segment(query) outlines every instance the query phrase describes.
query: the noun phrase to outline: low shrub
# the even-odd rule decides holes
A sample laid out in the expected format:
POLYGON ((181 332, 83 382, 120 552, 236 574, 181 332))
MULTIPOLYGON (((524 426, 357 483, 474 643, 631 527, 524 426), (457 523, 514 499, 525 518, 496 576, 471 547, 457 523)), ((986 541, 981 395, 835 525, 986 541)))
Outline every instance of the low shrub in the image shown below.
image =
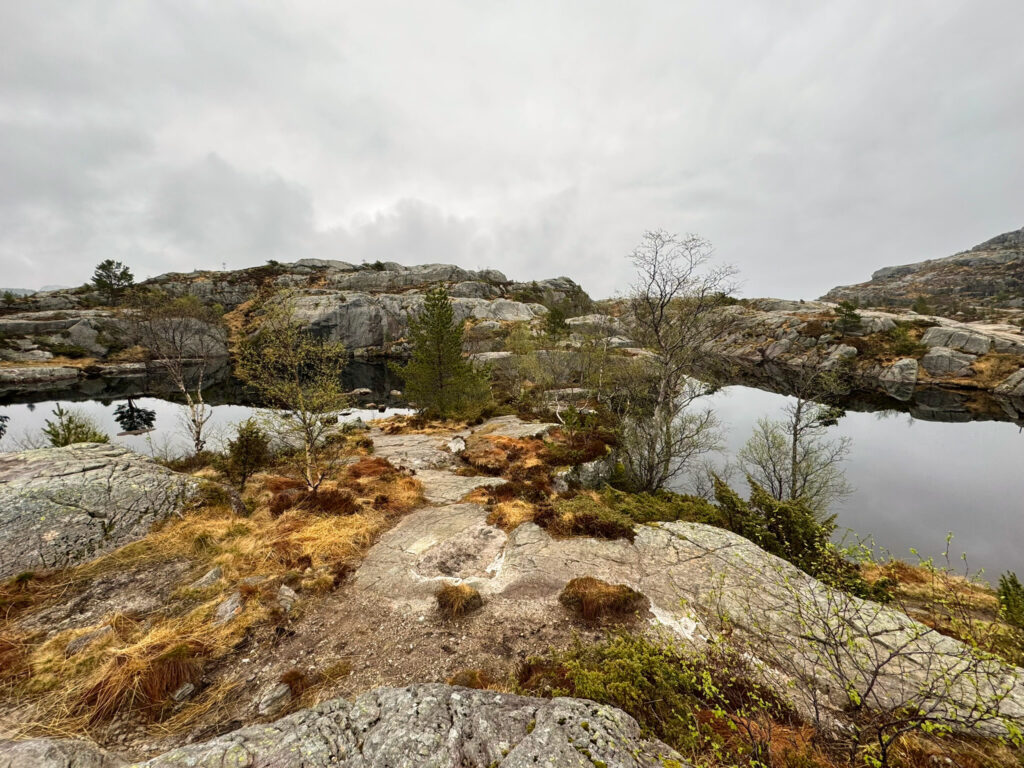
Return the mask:
POLYGON ((446 619, 454 619, 465 615, 482 607, 483 603, 482 598, 477 590, 467 584, 456 584, 446 583, 436 591, 435 596, 439 613, 446 619))
POLYGON ((535 522, 554 536, 588 536, 605 539, 626 539, 632 542, 635 537, 633 521, 624 515, 607 507, 589 495, 582 494, 570 499, 560 499, 540 507, 535 517, 535 522))
POLYGON ((614 619, 623 620, 635 617, 650 604, 645 596, 624 584, 612 584, 593 577, 578 577, 568 582, 558 598, 561 603, 586 621, 594 622, 604 619, 614 619))
POLYGON ((516 670, 516 691, 527 695, 580 697, 616 707, 634 717, 646 734, 654 735, 692 759, 700 755, 717 754, 723 764, 732 764, 732 759, 742 757, 742 764, 772 765, 762 730, 750 724, 789 722, 793 715, 777 696, 753 680, 742 657, 728 646, 714 645, 702 653, 688 652, 670 643, 663 643, 621 631, 594 645, 577 642, 565 652, 551 651, 547 656, 527 658, 516 670))
POLYGON ((397 469, 386 459, 377 457, 362 457, 347 468, 347 476, 353 479, 360 479, 366 477, 375 478, 397 473, 397 469))
POLYGON ((714 506, 704 498, 678 494, 665 490, 660 490, 655 492, 629 493, 606 487, 601 493, 601 499, 609 507, 637 523, 643 524, 655 522, 673 522, 678 521, 710 523, 717 519, 718 513, 714 506))

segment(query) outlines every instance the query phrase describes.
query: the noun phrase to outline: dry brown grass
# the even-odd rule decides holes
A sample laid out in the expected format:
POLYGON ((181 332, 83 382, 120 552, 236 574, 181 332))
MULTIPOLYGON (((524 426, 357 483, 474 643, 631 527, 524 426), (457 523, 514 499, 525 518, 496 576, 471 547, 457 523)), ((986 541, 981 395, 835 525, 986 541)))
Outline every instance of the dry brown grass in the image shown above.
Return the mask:
POLYGON ((342 479, 323 489, 354 510, 347 515, 295 507, 274 518, 268 509, 273 490, 289 484, 273 476, 263 476, 265 482, 251 485, 258 504, 250 518, 238 518, 226 504, 207 506, 162 524, 141 540, 81 566, 37 577, 12 580, 0 588, 10 616, 84 590, 92 581, 116 571, 186 561, 194 566, 187 580, 156 613, 140 617, 108 616, 94 625, 59 632, 51 637, 16 635, 9 620, 0 630, 0 662, 5 673, 0 681, 0 698, 8 708, 23 711, 24 734, 81 734, 121 713, 151 719, 165 718, 160 729, 187 728, 229 694, 233 687, 222 680, 199 692, 187 705, 171 708, 170 695, 186 681, 198 685, 204 669, 232 654, 240 642, 257 630, 289 620, 275 601, 277 586, 286 580, 303 595, 331 591, 383 532, 403 514, 422 503, 422 488, 414 478, 394 473, 342 479), (213 621, 217 607, 235 589, 245 598, 241 613, 219 626, 213 621), (220 582, 202 590, 188 589, 187 583, 215 565, 224 572, 220 582), (93 632, 96 638, 69 654, 68 643, 93 632), (374 504, 382 496, 387 502, 374 504))
POLYGON ((974 378, 963 380, 956 380, 968 384, 984 387, 994 387, 1021 368, 1021 356, 995 353, 991 353, 979 357, 971 366, 975 373, 974 378))
POLYGON ((521 499, 515 499, 510 501, 506 501, 495 504, 489 513, 487 519, 488 524, 496 526, 507 532, 510 532, 524 523, 533 521, 537 513, 537 508, 532 504, 521 499))
POLYGON ((457 671, 447 679, 446 683, 449 685, 484 690, 508 691, 508 686, 502 680, 485 669, 471 668, 465 668, 457 671))
POLYGON ((426 419, 416 414, 397 415, 384 419, 373 420, 373 424, 386 434, 416 434, 439 435, 461 430, 467 426, 465 421, 450 421, 426 419))
POLYGON ((586 621, 594 622, 604 619, 613 619, 622 620, 636 617, 640 612, 646 609, 649 603, 646 597, 626 585, 620 584, 614 585, 594 577, 579 577, 568 582, 559 597, 559 601, 586 621))
POLYGON ((456 584, 446 583, 436 591, 435 596, 439 613, 446 619, 453 619, 464 616, 469 613, 482 607, 483 601, 478 591, 474 588, 466 584, 456 584))

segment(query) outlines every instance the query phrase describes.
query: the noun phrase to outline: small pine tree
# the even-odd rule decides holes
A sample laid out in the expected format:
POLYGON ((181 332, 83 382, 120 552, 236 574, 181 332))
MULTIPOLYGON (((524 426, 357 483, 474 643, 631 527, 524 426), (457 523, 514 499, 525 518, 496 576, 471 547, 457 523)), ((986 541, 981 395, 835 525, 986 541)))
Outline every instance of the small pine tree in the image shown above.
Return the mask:
POLYGON ((9 420, 9 416, 5 414, 0 414, 0 440, 5 436, 8 426, 9 420))
POLYGON ((239 489, 243 489, 248 478, 268 464, 270 459, 269 437, 256 420, 252 417, 238 424, 235 440, 228 440, 227 461, 226 467, 229 478, 238 485, 239 489))
POLYGON ((847 301, 843 301, 838 304, 836 326, 839 331, 844 334, 853 332, 861 328, 862 319, 857 310, 857 304, 847 301))
POLYGON ((50 444, 54 447, 63 447, 78 443, 109 443, 110 437, 101 431, 95 421, 88 416, 73 409, 65 410, 59 403, 53 411, 53 420, 47 419, 42 430, 50 444))
POLYGON ((5 305, 9 307, 14 305, 17 301, 17 297, 12 291, 8 290, 4 292, 2 298, 5 305))
POLYGON ((489 386, 486 377, 474 368, 462 355, 463 329, 455 320, 451 300, 446 289, 442 285, 426 293, 421 313, 410 319, 411 360, 401 371, 406 384, 406 392, 422 413, 443 418, 468 417, 478 414, 490 397, 489 386))
POLYGON ((545 331, 547 335, 553 339, 557 339, 566 335, 569 331, 569 326, 566 321, 566 315, 563 309, 558 306, 552 306, 547 313, 545 321, 545 331))
POLYGON ((123 293, 134 284, 134 278, 129 268, 121 262, 107 259, 96 266, 91 282, 94 288, 104 296, 110 304, 116 303, 123 293))
POLYGON ((918 296, 914 301, 911 308, 916 313, 926 315, 932 314, 932 309, 928 303, 924 296, 918 296))

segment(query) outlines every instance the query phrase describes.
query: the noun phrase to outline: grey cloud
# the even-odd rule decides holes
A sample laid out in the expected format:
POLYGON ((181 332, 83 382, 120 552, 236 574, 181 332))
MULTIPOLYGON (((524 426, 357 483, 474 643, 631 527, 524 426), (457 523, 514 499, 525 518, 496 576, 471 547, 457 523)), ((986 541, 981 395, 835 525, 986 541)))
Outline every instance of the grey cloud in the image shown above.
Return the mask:
POLYGON ((724 5, 648 2, 468 4, 458 2, 260 5, 241 0, 72 4, 39 0, 0 7, 0 254, 10 283, 48 284, 54 271, 83 281, 100 258, 122 257, 141 274, 304 256, 494 266, 522 279, 569 273, 599 296, 621 290, 630 278, 625 255, 647 227, 700 232, 715 243, 717 256, 742 270, 746 293, 814 297, 833 285, 861 280, 879 266, 948 254, 1024 223, 1020 207, 1024 194, 1024 49, 1019 40, 1024 8, 1017 0, 936 0, 927 4, 748 0, 724 5))

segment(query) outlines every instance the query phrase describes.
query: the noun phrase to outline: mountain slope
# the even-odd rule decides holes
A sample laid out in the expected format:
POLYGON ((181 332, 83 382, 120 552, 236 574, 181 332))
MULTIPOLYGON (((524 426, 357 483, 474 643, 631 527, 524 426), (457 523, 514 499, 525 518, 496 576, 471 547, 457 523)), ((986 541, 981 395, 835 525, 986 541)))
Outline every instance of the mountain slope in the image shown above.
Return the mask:
POLYGON ((822 298, 831 301, 854 300, 863 306, 908 306, 921 297, 933 311, 956 311, 963 305, 1010 308, 1024 308, 1024 228, 995 237, 969 250, 951 256, 877 270, 867 282, 834 288, 822 298))

